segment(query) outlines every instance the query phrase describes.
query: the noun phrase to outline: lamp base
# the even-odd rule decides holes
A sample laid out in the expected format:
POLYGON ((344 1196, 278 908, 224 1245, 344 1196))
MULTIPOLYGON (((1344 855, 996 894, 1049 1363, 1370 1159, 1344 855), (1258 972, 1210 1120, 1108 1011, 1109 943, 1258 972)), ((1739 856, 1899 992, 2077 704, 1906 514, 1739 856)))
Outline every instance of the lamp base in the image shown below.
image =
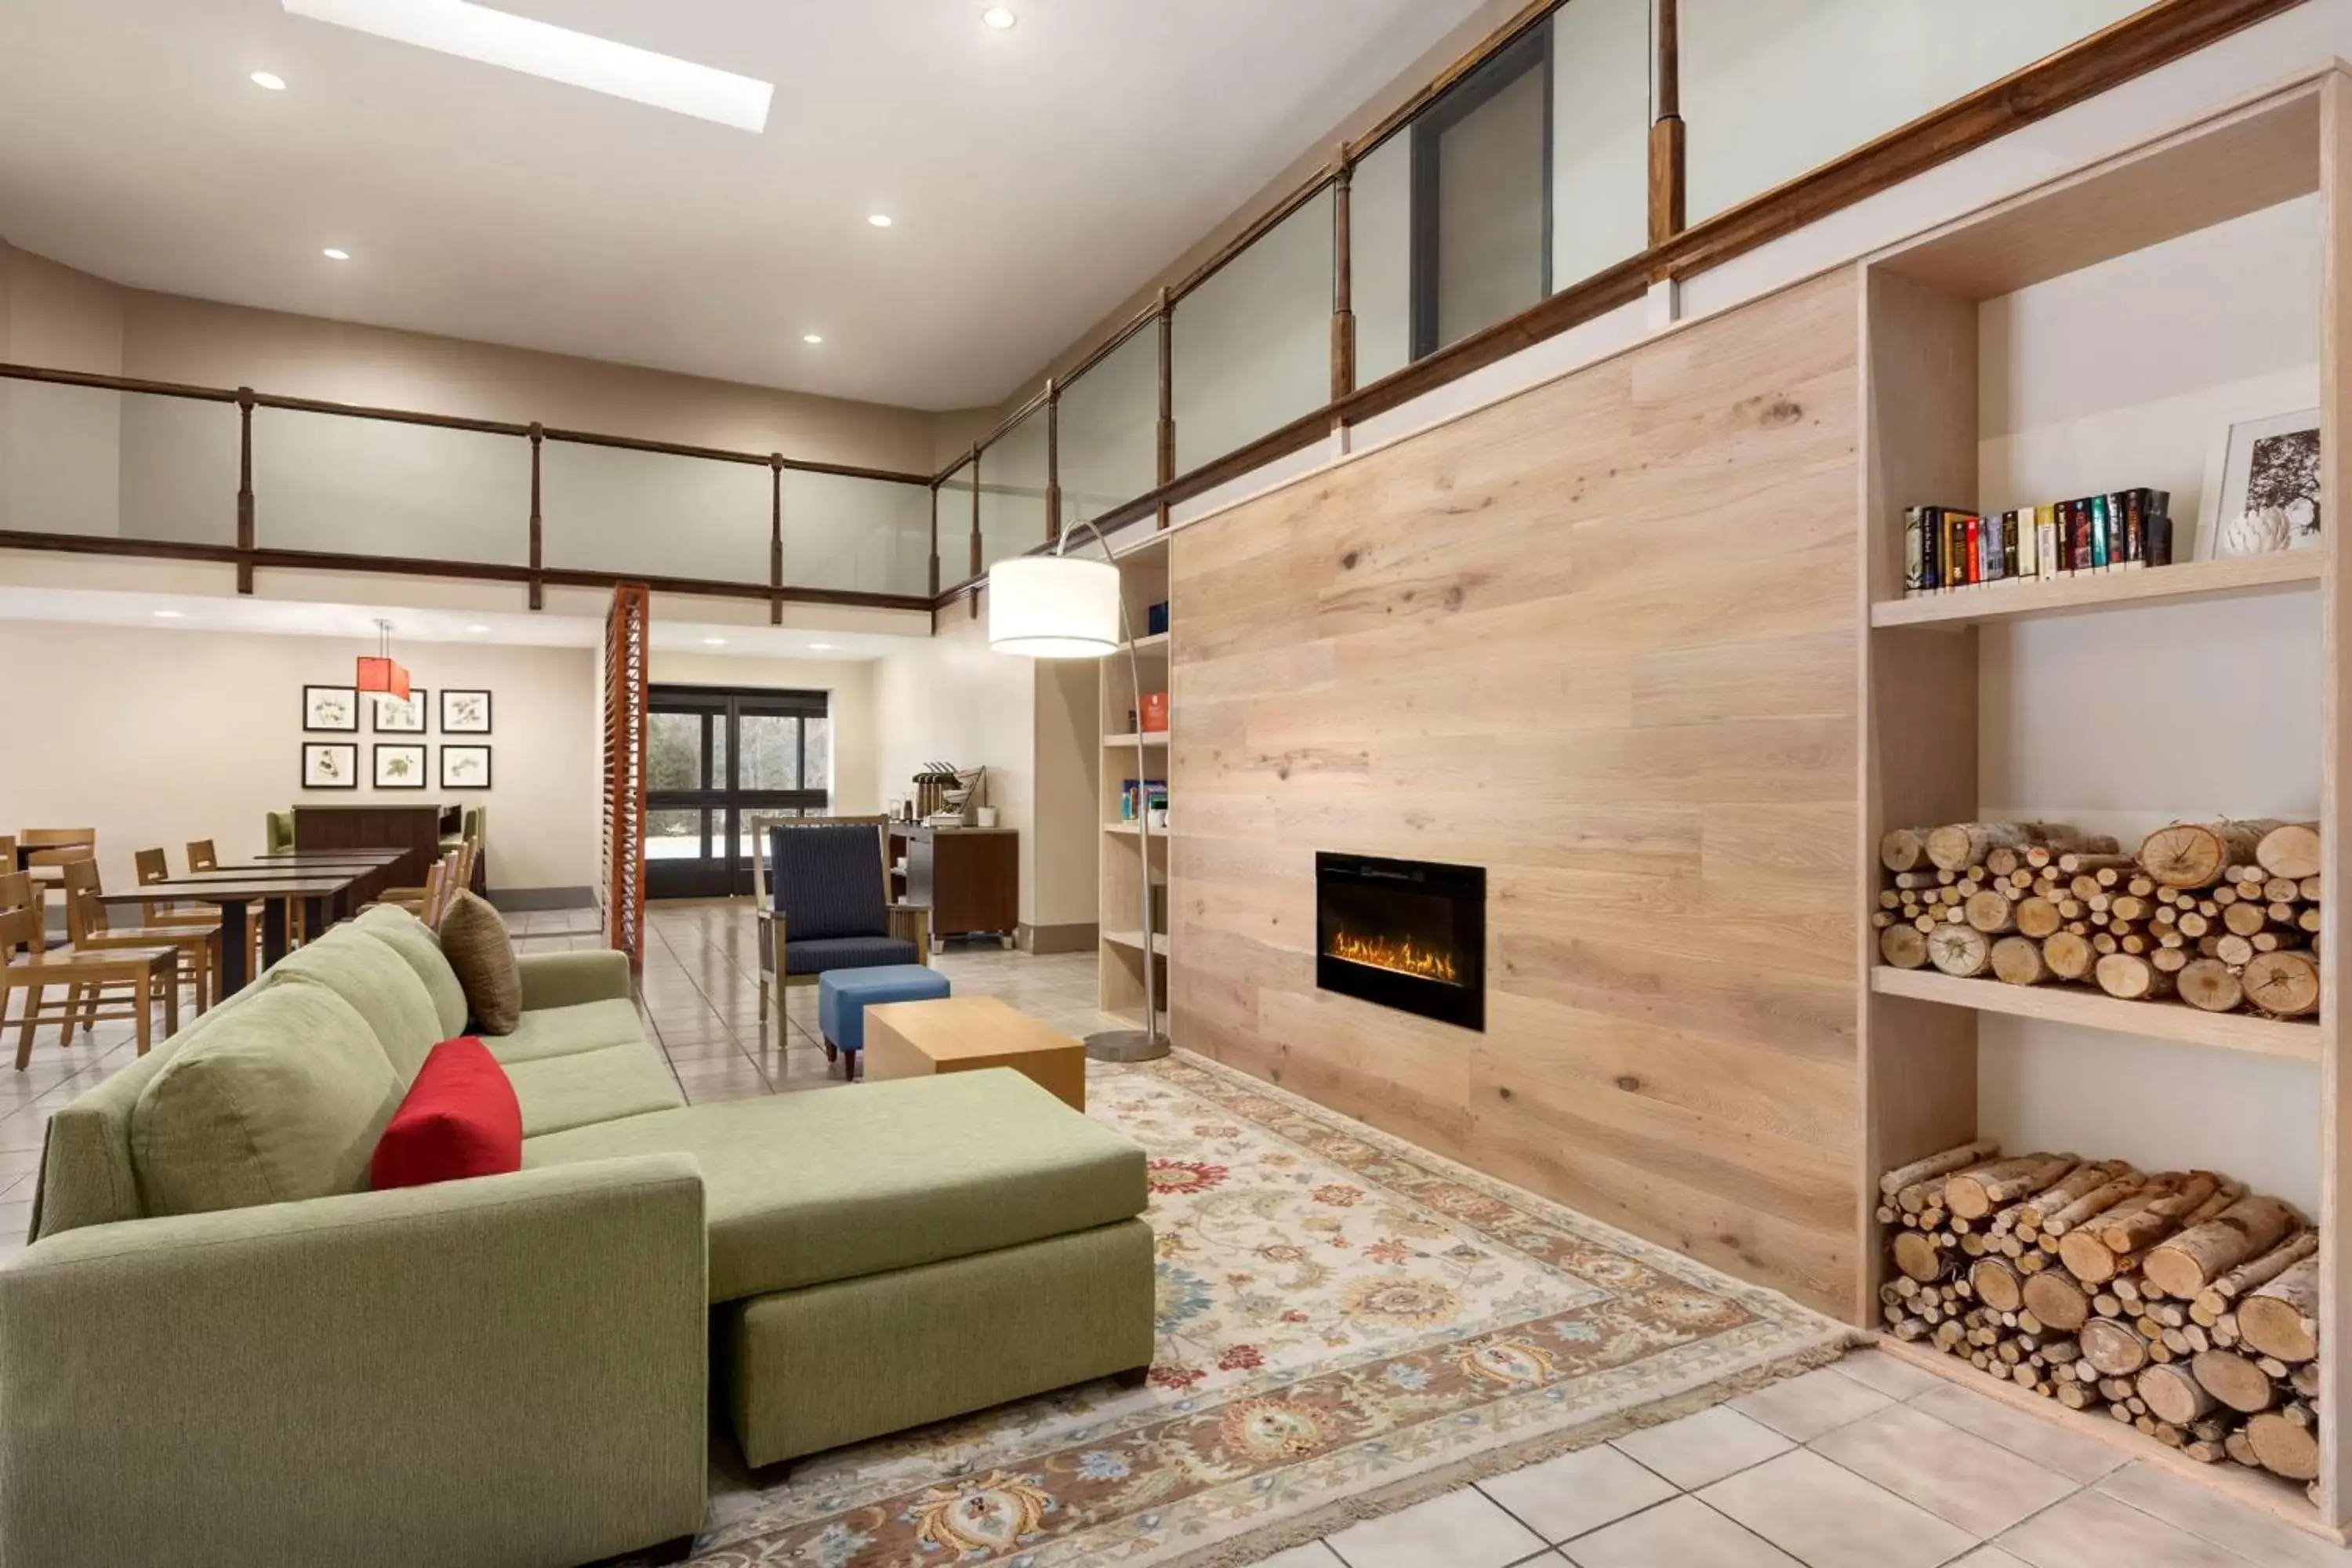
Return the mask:
POLYGON ((1085 1042, 1088 1060, 1114 1063, 1132 1063, 1160 1059, 1170 1055, 1172 1047, 1166 1036, 1145 1030, 1115 1030, 1087 1036, 1085 1042))

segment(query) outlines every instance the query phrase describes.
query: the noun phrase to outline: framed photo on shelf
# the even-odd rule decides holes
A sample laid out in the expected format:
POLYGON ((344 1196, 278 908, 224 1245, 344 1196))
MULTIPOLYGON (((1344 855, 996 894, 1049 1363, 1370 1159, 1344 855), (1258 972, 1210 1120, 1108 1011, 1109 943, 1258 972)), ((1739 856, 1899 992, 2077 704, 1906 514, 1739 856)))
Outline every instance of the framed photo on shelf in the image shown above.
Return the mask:
POLYGON ((393 743, 378 742, 373 748, 373 787, 387 790, 423 790, 426 784, 426 746, 422 743, 396 742, 393 743))
POLYGON ((358 695, 355 687, 305 685, 303 689, 303 730, 307 732, 356 732, 359 729, 358 695))
POLYGON ((490 691, 443 689, 440 700, 440 730, 445 734, 488 734, 492 732, 492 695, 490 691))
POLYGON ((488 790, 492 784, 491 748, 485 744, 445 744, 439 748, 439 787, 445 790, 488 790))
POLYGON ((354 742, 304 742, 302 747, 301 777, 302 787, 310 790, 349 790, 358 788, 358 745, 354 742))
POLYGON ((2320 412, 2310 410, 2234 423, 2208 466, 2208 495, 2213 497, 2200 527, 2195 554, 2200 561, 2283 549, 2315 549, 2321 541, 2320 450, 2320 412), (2287 521, 2286 542, 2278 545, 2252 527, 2232 532, 2241 517, 2273 508, 2284 512, 2287 521))
POLYGON ((373 706, 373 729, 376 733, 421 734, 426 732, 429 710, 428 691, 415 687, 405 700, 384 693, 376 694, 373 706))

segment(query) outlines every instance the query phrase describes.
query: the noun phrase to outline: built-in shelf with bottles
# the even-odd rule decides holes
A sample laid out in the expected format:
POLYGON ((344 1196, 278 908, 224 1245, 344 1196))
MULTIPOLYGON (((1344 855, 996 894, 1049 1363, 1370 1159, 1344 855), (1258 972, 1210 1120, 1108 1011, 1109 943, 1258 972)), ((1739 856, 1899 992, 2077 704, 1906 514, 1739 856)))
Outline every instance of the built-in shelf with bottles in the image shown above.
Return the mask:
POLYGON ((1144 693, 1171 690, 1174 625, 1164 631, 1148 632, 1152 607, 1169 602, 1171 537, 1165 531, 1114 540, 1132 642, 1099 663, 1103 753, 1098 803, 1103 827, 1099 868, 1098 1005, 1135 1028, 1144 1026, 1145 963, 1154 966, 1154 990, 1165 1026, 1167 1001, 1169 838, 1157 830, 1149 833, 1126 813, 1122 798, 1127 781, 1138 777, 1138 742, 1141 740, 1144 776, 1166 784, 1171 754, 1170 731, 1139 731, 1144 693), (1153 940, 1148 956, 1141 937, 1143 892, 1151 888, 1153 940))

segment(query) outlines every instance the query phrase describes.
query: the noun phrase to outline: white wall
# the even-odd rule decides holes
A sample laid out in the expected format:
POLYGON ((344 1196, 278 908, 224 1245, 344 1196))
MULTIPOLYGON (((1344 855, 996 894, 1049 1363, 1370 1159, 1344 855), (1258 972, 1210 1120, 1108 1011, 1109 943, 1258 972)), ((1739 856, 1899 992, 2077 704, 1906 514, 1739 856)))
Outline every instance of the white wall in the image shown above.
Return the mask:
POLYGON ((371 746, 379 740, 441 744, 436 721, 424 737, 359 734, 306 736, 300 728, 303 684, 351 684, 357 646, 342 639, 0 621, 0 667, 18 673, 0 685, 0 821, 10 832, 28 826, 95 827, 106 886, 133 886, 132 851, 160 846, 177 868, 185 841, 210 837, 225 855, 260 851, 265 811, 301 802, 460 803, 485 806, 488 877, 491 889, 578 888, 596 883, 599 738, 595 724, 598 660, 594 651, 404 642, 394 648, 419 687, 485 688, 494 694, 493 788, 487 792, 300 790, 299 759, 304 740, 357 742, 362 780, 370 778, 371 746))
MULTIPOLYGON (((2179 552, 2192 550, 2208 463, 2231 423, 2316 405, 2320 246, 2315 197, 2298 200, 1989 302, 1979 310, 1979 505, 1995 510, 2144 484, 2172 490, 2179 552)), ((2315 817, 2318 808, 2322 706, 2317 595, 2305 595, 2062 617, 1983 628, 1981 637, 1979 804, 1988 819, 2061 819, 2113 834, 2128 847, 2162 823, 2183 816, 2315 817)), ((1979 1131, 2019 1147, 2059 1147, 2132 1158, 2147 1167, 2217 1167, 2307 1205, 2318 1197, 2317 1068, 1987 1016, 1979 1031, 1979 1131)))
POLYGON ((652 657, 648 679, 655 684, 682 684, 825 691, 833 743, 832 809, 839 815, 873 815, 882 810, 883 795, 877 778, 878 738, 876 690, 877 660, 798 660, 656 650, 652 657))

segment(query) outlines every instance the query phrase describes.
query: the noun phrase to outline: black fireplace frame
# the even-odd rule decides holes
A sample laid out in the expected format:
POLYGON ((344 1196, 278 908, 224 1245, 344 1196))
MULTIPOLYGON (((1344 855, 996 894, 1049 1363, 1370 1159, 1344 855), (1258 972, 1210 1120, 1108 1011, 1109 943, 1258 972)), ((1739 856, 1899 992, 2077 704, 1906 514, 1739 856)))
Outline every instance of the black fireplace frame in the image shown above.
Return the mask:
POLYGON ((1486 868, 1320 851, 1317 853, 1316 983, 1319 988, 1481 1033, 1485 1032, 1486 886, 1486 868), (1448 898, 1458 910, 1453 948, 1467 984, 1456 984, 1352 962, 1328 952, 1325 892, 1334 880, 1363 885, 1394 884, 1399 889, 1448 898), (1469 919, 1458 918, 1466 908, 1469 919))

